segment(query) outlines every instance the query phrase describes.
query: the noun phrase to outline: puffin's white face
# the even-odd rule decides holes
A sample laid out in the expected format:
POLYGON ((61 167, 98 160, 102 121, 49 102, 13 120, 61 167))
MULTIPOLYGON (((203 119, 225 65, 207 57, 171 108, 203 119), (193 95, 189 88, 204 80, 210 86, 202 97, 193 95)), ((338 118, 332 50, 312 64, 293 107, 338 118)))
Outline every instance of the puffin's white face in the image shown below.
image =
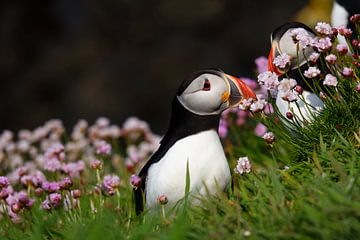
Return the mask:
POLYGON ((199 115, 212 115, 219 114, 225 109, 239 104, 241 99, 251 97, 255 99, 255 95, 241 80, 218 71, 212 71, 211 71, 195 76, 182 92, 178 93, 177 97, 179 101, 187 110, 199 115))
POLYGON ((302 50, 300 49, 298 54, 297 44, 294 41, 291 35, 291 31, 298 28, 302 28, 307 32, 310 37, 315 37, 315 34, 306 29, 307 28, 303 24, 295 23, 290 23, 291 27, 286 24, 280 27, 281 30, 276 30, 276 32, 271 35, 271 44, 272 44, 269 56, 268 61, 269 70, 273 71, 279 74, 283 74, 284 73, 273 64, 273 60, 279 55, 283 53, 288 54, 291 58, 290 68, 295 69, 302 65, 306 63, 306 58, 308 58, 314 51, 312 47, 307 47, 302 50), (305 59, 304 54, 306 57, 305 59))

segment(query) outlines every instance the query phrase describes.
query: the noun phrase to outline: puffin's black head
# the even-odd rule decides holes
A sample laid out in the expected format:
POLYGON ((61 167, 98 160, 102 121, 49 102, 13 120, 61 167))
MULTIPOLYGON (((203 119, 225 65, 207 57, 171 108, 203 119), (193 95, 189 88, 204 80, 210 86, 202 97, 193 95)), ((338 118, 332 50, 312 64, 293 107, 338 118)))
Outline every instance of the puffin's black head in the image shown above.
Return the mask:
POLYGON ((251 98, 256 99, 256 96, 252 90, 240 79, 226 74, 220 70, 210 69, 196 72, 191 75, 183 81, 177 92, 176 97, 183 107, 189 111, 197 115, 217 115, 227 108, 237 106, 241 100, 251 98))
MULTIPOLYGON (((305 65, 306 61, 304 56, 300 51, 298 55, 299 59, 299 64, 297 58, 297 46, 294 42, 292 37, 290 34, 293 29, 301 28, 308 32, 309 36, 313 37, 316 35, 312 29, 306 25, 298 22, 291 22, 282 25, 275 29, 272 33, 270 38, 271 42, 271 49, 268 58, 268 69, 274 72, 279 75, 281 75, 284 73, 273 64, 273 61, 275 57, 283 53, 287 53, 291 58, 290 68, 295 69, 299 66, 305 65)), ((312 47, 308 47, 304 49, 304 53, 307 58, 314 51, 312 47)))

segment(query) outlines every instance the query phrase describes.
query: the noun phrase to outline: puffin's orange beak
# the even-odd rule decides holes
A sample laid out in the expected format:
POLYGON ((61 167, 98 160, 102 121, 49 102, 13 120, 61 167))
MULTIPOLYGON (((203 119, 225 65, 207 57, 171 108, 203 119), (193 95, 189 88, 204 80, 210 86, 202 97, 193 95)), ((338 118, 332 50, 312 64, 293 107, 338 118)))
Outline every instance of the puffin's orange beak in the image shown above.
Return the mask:
POLYGON ((236 77, 226 74, 225 73, 226 78, 228 81, 230 88, 230 94, 229 96, 230 106, 234 106, 239 104, 242 99, 247 99, 252 98, 253 100, 257 100, 256 95, 250 87, 246 85, 246 83, 242 80, 236 77))
POLYGON ((274 50, 274 46, 272 46, 270 50, 270 52, 268 56, 268 71, 274 72, 275 73, 279 76, 283 75, 282 74, 279 70, 274 64, 273 62, 274 60, 274 54, 275 56, 274 50))

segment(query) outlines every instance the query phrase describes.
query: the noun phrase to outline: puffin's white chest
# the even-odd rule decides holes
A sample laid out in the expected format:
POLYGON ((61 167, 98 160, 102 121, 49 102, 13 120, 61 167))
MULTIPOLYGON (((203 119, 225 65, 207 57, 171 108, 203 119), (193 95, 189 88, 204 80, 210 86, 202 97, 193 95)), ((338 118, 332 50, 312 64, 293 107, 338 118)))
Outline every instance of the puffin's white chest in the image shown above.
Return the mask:
POLYGON ((219 189, 224 190, 229 183, 230 179, 230 172, 228 163, 226 158, 219 138, 217 134, 214 130, 210 130, 189 136, 178 141, 172 146, 160 161, 150 167, 148 171, 148 175, 146 183, 146 204, 148 208, 157 205, 157 198, 161 195, 165 195, 168 199, 170 203, 175 203, 184 197, 186 177, 186 169, 187 161, 189 162, 190 182, 190 190, 192 194, 206 194, 206 187, 210 193, 215 194, 219 189))
POLYGON ((315 94, 308 91, 303 91, 302 95, 305 101, 302 101, 300 98, 295 102, 290 103, 284 100, 278 95, 276 100, 276 104, 281 114, 286 118, 286 114, 291 108, 296 118, 302 122, 304 121, 304 119, 309 122, 311 122, 314 118, 316 116, 320 113, 324 106, 324 104, 322 100, 315 94))

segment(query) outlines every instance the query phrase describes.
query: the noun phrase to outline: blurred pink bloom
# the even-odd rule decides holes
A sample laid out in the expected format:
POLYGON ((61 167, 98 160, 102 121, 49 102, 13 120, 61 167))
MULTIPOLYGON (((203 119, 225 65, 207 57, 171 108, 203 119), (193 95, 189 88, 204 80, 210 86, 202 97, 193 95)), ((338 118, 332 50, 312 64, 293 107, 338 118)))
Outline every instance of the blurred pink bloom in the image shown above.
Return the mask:
POLYGON ((132 176, 131 174, 130 180, 130 184, 134 187, 136 188, 140 186, 141 182, 141 178, 137 175, 133 174, 132 176))
POLYGON ((271 132, 266 132, 262 137, 265 141, 267 144, 272 144, 275 140, 275 135, 271 132))
POLYGON ((51 204, 48 198, 46 198, 41 204, 41 206, 40 204, 41 209, 46 210, 51 210, 51 204))
POLYGON ((276 56, 274 60, 273 61, 274 65, 278 67, 280 69, 285 69, 289 66, 291 58, 287 53, 283 53, 280 55, 276 56))
POLYGON ((58 182, 44 182, 42 185, 42 189, 45 189, 43 190, 49 193, 52 193, 60 190, 60 186, 58 182))
POLYGON ((110 124, 110 120, 108 118, 104 117, 99 117, 96 121, 96 123, 95 123, 98 127, 103 128, 108 127, 110 124))
POLYGON ((325 76, 325 80, 323 82, 324 85, 331 86, 337 86, 338 82, 336 77, 330 74, 328 74, 325 76))
POLYGON ((110 195, 111 195, 115 194, 115 190, 120 186, 120 178, 118 176, 114 175, 105 175, 102 184, 103 189, 110 195))
POLYGON ((164 195, 160 195, 157 200, 158 200, 158 201, 160 205, 164 205, 168 203, 168 198, 164 195))
POLYGON ((266 57, 262 56, 260 57, 259 57, 255 59, 255 63, 257 68, 257 71, 259 74, 267 71, 268 69, 268 59, 266 57))
POLYGON ((228 130, 228 125, 226 121, 227 120, 225 120, 221 118, 220 121, 218 131, 218 133, 221 138, 225 138, 227 136, 228 130))
POLYGON ((5 176, 0 176, 0 190, 3 188, 7 188, 9 185, 9 179, 5 176))
POLYGON ((343 75, 347 77, 352 77, 354 74, 353 69, 348 67, 344 67, 342 71, 342 75, 343 75))
POLYGON ((306 71, 305 69, 304 75, 305 77, 310 78, 314 78, 318 76, 319 74, 320 76, 320 70, 316 67, 309 67, 306 71))
POLYGON ((359 82, 355 88, 356 91, 359 92, 360 92, 360 84, 359 82))
POLYGON ((100 141, 96 141, 94 144, 96 148, 96 153, 99 154, 106 155, 110 155, 112 150, 112 148, 110 144, 103 140, 98 140, 100 141))
POLYGON ((49 195, 49 200, 52 206, 56 206, 55 207, 60 205, 61 203, 62 198, 61 194, 57 193, 52 193, 50 194, 49 195))
POLYGON ((251 169, 251 164, 248 158, 249 157, 240 157, 237 162, 236 169, 235 167, 234 172, 239 174, 241 175, 245 173, 250 173, 251 169))
POLYGON ((332 28, 330 24, 323 22, 318 22, 316 26, 315 27, 316 31, 321 34, 328 35, 332 34, 332 28))
POLYGON ((102 169, 103 164, 102 163, 101 161, 96 159, 97 160, 93 160, 91 163, 91 168, 95 170, 99 170, 102 169))
POLYGON ((258 123, 255 128, 254 131, 256 136, 261 137, 266 133, 267 129, 267 128, 264 124, 260 123, 258 123))
POLYGON ((79 177, 82 172, 84 171, 85 167, 85 163, 81 160, 77 161, 79 162, 74 162, 63 164, 61 165, 61 169, 64 173, 68 174, 71 178, 79 177))

